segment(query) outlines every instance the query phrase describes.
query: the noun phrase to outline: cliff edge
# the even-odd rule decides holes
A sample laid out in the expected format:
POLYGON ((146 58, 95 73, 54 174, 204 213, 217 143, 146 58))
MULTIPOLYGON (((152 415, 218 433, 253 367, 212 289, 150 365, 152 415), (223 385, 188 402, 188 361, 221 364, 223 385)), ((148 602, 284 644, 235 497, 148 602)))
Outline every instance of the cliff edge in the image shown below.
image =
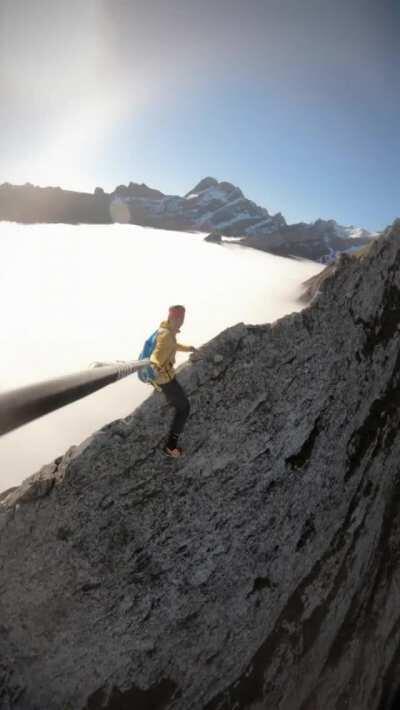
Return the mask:
POLYGON ((361 258, 347 257, 335 266, 310 307, 268 326, 237 324, 202 347, 202 360, 183 367, 178 376, 189 395, 192 407, 183 442, 188 453, 181 461, 168 461, 159 451, 171 414, 156 392, 128 418, 113 422, 0 500, 0 707, 5 710, 168 710, 322 710, 391 710, 399 699, 400 649, 400 504, 399 491, 400 469, 400 219, 361 258))

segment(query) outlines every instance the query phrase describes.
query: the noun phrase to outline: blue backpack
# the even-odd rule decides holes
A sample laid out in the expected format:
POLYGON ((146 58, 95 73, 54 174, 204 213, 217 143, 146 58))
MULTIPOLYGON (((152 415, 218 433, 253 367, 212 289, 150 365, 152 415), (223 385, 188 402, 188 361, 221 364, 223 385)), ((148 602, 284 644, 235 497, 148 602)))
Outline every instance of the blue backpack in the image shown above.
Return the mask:
MULTIPOLYGON (((159 330, 156 330, 145 342, 142 350, 139 356, 139 360, 144 359, 150 358, 151 355, 155 348, 158 334, 159 330)), ((137 373, 140 380, 145 383, 149 383, 153 380, 155 380, 157 376, 153 368, 149 364, 149 366, 139 369, 137 373)))

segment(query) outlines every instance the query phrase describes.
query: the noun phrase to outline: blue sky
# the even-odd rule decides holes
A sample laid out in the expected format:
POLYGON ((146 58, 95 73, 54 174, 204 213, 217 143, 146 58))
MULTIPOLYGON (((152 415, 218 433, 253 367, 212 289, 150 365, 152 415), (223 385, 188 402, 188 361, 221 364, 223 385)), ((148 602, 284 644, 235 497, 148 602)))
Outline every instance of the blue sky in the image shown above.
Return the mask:
POLYGON ((92 191, 97 184, 110 191, 118 184, 141 181, 171 194, 184 194, 206 175, 238 184, 247 196, 275 213, 280 210, 289 222, 334 218, 339 222, 380 230, 400 215, 399 149, 400 145, 400 54, 397 47, 400 30, 400 1, 358 0, 204 0, 200 3, 189 0, 86 0, 85 4, 76 0, 3 0, 0 6, 0 46, 2 97, 0 120, 0 182, 41 184, 92 191))

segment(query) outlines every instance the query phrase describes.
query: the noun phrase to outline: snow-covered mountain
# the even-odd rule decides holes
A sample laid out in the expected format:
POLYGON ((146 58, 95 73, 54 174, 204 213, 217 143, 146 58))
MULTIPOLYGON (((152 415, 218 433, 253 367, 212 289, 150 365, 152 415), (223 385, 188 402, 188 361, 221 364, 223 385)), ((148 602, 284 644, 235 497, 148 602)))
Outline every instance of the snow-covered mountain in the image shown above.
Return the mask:
POLYGON ((285 256, 297 256, 314 260, 328 264, 336 260, 338 254, 345 252, 350 253, 359 249, 380 235, 377 231, 373 233, 359 227, 339 225, 335 220, 326 220, 319 219, 311 224, 302 222, 282 227, 267 235, 261 234, 245 236, 240 242, 244 245, 285 256))
POLYGON ((334 261, 338 253, 358 249, 377 235, 358 227, 340 225, 334 220, 318 220, 310 224, 304 222, 288 225, 281 213, 272 214, 265 208, 248 199, 238 187, 229 182, 207 177, 200 181, 194 188, 184 195, 168 195, 144 184, 132 183, 118 186, 113 192, 107 193, 99 186, 91 193, 81 193, 52 187, 42 188, 27 184, 23 186, 14 186, 7 183, 0 185, 0 220, 28 223, 48 222, 106 224, 114 222, 127 223, 166 229, 212 233, 215 240, 223 236, 240 238, 243 245, 285 256, 299 256, 326 263, 334 261))
POLYGON ((168 228, 202 231, 222 230, 226 236, 240 236, 248 234, 256 234, 260 231, 264 234, 272 232, 287 224, 281 214, 270 215, 268 210, 247 199, 239 188, 228 182, 218 182, 215 178, 206 177, 184 196, 167 195, 143 185, 132 183, 127 187, 119 186, 112 195, 111 208, 116 217, 122 204, 129 208, 129 216, 133 222, 138 223, 138 220, 144 220, 146 224, 168 228))
POLYGON ((333 261, 338 253, 358 249, 377 235, 359 227, 339 225, 335 220, 317 220, 311 224, 301 222, 289 226, 280 212, 272 216, 268 210, 245 197, 240 189, 229 182, 219 181, 212 177, 206 177, 184 196, 166 195, 143 184, 131 183, 127 186, 119 186, 111 195, 111 214, 116 221, 125 221, 165 228, 192 230, 217 233, 230 237, 240 237, 243 245, 286 256, 299 256, 327 263, 333 261))

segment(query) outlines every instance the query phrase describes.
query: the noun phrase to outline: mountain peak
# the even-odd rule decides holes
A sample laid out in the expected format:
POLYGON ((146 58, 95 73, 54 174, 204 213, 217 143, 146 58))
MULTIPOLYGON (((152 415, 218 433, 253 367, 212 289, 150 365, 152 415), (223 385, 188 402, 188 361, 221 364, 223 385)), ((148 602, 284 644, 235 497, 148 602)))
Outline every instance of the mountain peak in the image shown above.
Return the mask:
POLYGON ((208 176, 200 181, 193 189, 188 192, 185 196, 186 197, 194 193, 202 192, 203 191, 211 187, 215 187, 218 186, 218 180, 210 176, 208 176))
POLYGON ((138 183, 130 182, 128 186, 123 185, 119 185, 112 194, 119 196, 127 196, 151 198, 161 198, 165 195, 160 191, 156 189, 148 187, 145 183, 138 183))

